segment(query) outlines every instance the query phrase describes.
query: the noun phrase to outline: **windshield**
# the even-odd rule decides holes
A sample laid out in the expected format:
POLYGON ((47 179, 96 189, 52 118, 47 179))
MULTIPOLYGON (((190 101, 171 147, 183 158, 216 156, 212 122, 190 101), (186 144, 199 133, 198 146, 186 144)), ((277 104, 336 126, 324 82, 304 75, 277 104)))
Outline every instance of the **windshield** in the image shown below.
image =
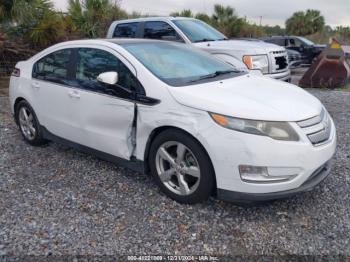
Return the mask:
POLYGON ((190 41, 195 43, 198 42, 211 41, 224 40, 228 39, 225 36, 210 26, 203 22, 199 20, 191 19, 186 19, 184 20, 172 20, 173 23, 188 37, 190 41))
POLYGON ((198 50, 186 45, 182 44, 162 42, 151 42, 147 43, 132 43, 122 44, 122 46, 136 58, 150 71, 157 77, 166 83, 172 86, 183 86, 195 83, 211 81, 228 78, 243 74, 244 72, 239 71, 230 65, 223 62, 215 58, 206 52, 198 50))
POLYGON ((311 46, 315 45, 313 42, 303 37, 297 37, 308 46, 311 46))

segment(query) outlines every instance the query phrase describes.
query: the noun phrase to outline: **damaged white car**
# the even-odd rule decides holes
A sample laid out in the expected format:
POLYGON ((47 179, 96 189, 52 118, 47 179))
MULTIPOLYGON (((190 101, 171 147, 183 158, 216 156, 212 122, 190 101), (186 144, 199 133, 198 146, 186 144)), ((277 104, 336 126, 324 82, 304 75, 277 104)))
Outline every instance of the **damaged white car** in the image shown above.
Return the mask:
POLYGON ((221 199, 238 202, 247 202, 282 198, 310 190, 328 176, 330 169, 330 161, 336 149, 336 132, 332 119, 319 100, 297 87, 290 84, 241 72, 203 51, 181 44, 161 41, 126 39, 105 40, 83 40, 60 43, 41 52, 28 60, 17 64, 10 81, 10 99, 12 112, 24 138, 31 145, 40 145, 50 140, 64 143, 111 161, 123 164, 138 171, 151 173, 164 193, 182 203, 195 203, 203 201, 216 194, 221 199))

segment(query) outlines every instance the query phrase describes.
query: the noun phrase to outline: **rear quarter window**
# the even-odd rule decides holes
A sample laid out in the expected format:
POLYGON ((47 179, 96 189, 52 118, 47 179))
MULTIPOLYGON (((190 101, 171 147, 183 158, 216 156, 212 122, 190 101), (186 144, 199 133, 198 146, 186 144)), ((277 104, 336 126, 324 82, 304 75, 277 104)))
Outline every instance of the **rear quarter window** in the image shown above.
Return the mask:
POLYGON ((113 36, 113 37, 118 38, 136 38, 137 31, 139 23, 124 23, 122 24, 118 24, 115 29, 113 36))

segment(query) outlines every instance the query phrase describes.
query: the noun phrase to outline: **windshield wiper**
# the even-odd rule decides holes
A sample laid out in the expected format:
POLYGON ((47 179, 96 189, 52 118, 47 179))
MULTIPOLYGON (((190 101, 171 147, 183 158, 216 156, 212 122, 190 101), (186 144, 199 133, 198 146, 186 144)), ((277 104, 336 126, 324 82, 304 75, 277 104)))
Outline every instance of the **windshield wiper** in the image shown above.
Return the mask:
POLYGON ((237 70, 224 70, 222 71, 217 71, 213 73, 206 75, 200 77, 194 80, 189 81, 189 83, 200 81, 202 80, 214 78, 219 76, 222 75, 234 73, 240 73, 243 71, 237 70))
POLYGON ((216 41, 214 39, 210 39, 205 38, 198 40, 194 41, 194 43, 205 42, 216 41))

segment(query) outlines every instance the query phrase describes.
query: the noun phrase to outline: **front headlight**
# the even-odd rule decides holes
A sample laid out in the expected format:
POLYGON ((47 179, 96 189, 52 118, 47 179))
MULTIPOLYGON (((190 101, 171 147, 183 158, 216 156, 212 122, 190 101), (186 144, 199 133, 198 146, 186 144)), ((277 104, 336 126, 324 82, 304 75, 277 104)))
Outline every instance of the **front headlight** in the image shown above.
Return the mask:
POLYGON ((247 56, 243 56, 243 61, 248 68, 248 69, 253 70, 261 70, 263 74, 265 74, 269 73, 269 66, 268 59, 267 55, 245 55, 247 56))
POLYGON ((226 116, 213 113, 210 113, 211 116, 216 123, 226 128, 242 132, 256 135, 267 136, 277 140, 292 141, 299 141, 299 136, 291 126, 289 123, 285 122, 261 121, 236 118, 226 116))

